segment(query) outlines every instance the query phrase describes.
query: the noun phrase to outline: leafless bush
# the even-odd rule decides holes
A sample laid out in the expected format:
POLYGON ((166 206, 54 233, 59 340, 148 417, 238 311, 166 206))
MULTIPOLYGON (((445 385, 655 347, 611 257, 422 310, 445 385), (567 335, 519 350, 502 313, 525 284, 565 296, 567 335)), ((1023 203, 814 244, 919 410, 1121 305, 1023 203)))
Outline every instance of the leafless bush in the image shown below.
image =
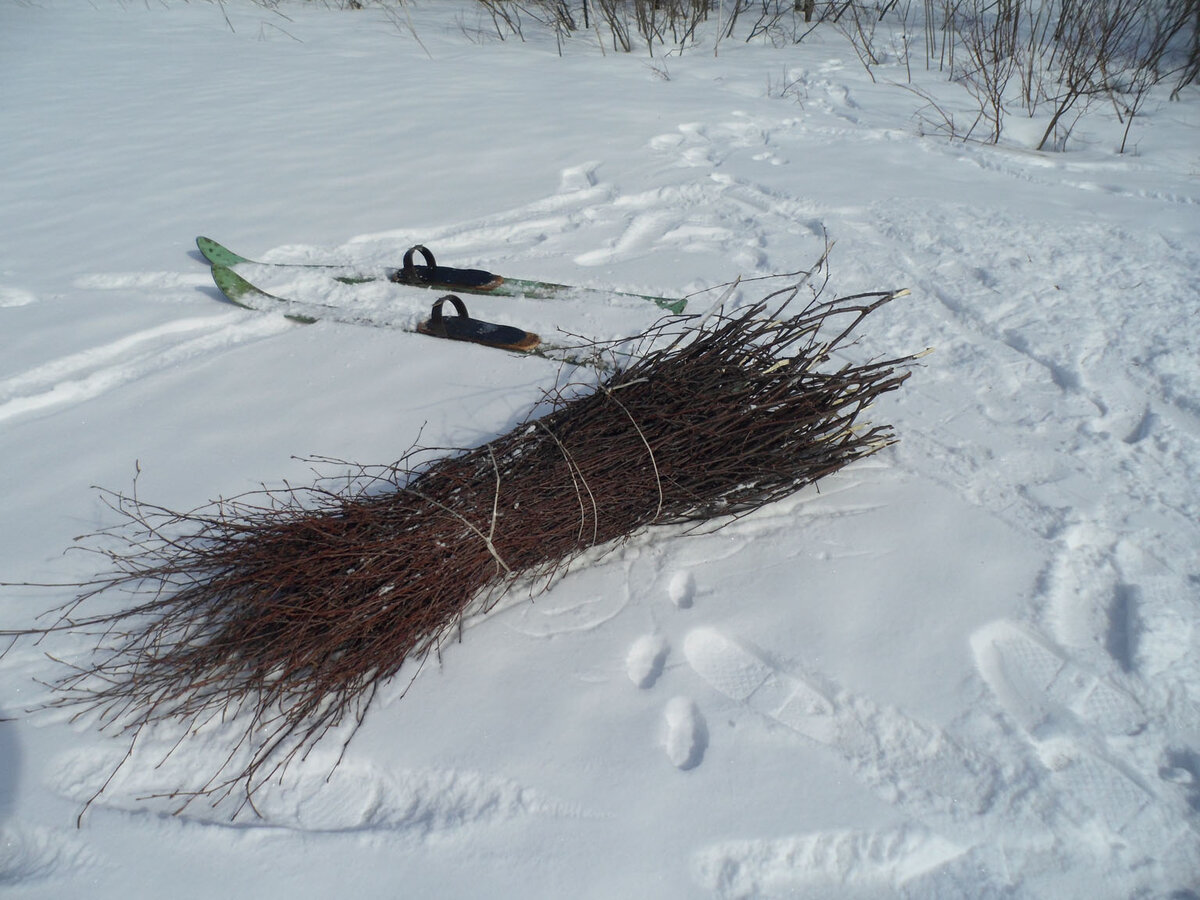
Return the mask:
POLYGON ((541 591, 586 549, 613 544, 649 526, 714 527, 787 495, 894 441, 890 428, 860 423, 862 411, 906 380, 909 358, 833 363, 861 320, 894 295, 888 292, 822 301, 818 289, 797 313, 787 311, 799 285, 735 314, 666 319, 642 338, 656 347, 588 393, 567 387, 547 398, 550 411, 472 450, 438 455, 422 465, 411 455, 388 467, 351 467, 345 480, 269 490, 182 514, 132 496, 109 495, 124 524, 84 542, 107 558, 111 571, 90 584, 41 633, 76 632, 97 641, 96 656, 57 684, 59 704, 98 712, 102 726, 132 737, 161 721, 180 723, 190 735, 211 722, 241 722, 241 741, 200 786, 176 794, 185 805, 199 795, 217 802, 239 788, 248 804, 263 785, 335 727, 358 728, 381 682, 439 652, 467 613, 487 610, 508 590, 541 591), (97 597, 131 596, 131 605, 112 613, 97 597))
POLYGON ((1143 106, 1151 88, 1170 77, 1195 78, 1195 51, 1200 14, 1196 0, 938 0, 924 0, 927 67, 935 62, 970 92, 980 110, 974 121, 954 137, 972 139, 981 124, 986 125, 985 141, 999 141, 1006 116, 1019 109, 1030 117, 1043 112, 1048 117, 1037 149, 1063 149, 1077 120, 1099 99, 1109 99, 1126 128, 1120 148, 1124 151, 1132 119, 1143 106))
POLYGON ((577 26, 565 0, 534 0, 530 2, 513 2, 509 0, 477 0, 478 5, 488 13, 498 36, 502 39, 512 35, 524 41, 524 28, 526 18, 537 27, 547 28, 553 31, 560 42, 575 31, 577 26))
POLYGON ((1105 74, 1109 97, 1125 127, 1119 152, 1125 151, 1134 118, 1141 109, 1152 87, 1177 74, 1177 86, 1171 97, 1177 99, 1179 89, 1196 80, 1200 63, 1200 0, 1169 0, 1165 4, 1138 18, 1125 37, 1126 50, 1114 70, 1106 61, 1105 74))
POLYGON ((926 68, 932 68, 935 64, 939 71, 952 70, 954 62, 954 50, 957 44, 954 33, 954 24, 957 18, 957 7, 962 0, 923 0, 924 40, 926 68))
POLYGON ((987 140, 993 143, 1000 141, 1009 100, 1009 84, 1018 67, 1020 35, 1022 22, 1021 6, 1018 0, 1001 0, 992 5, 993 15, 986 15, 978 6, 969 12, 966 3, 959 8, 958 34, 965 59, 961 79, 977 103, 980 112, 964 136, 969 140, 982 122, 987 126, 987 140))
POLYGON ((696 43, 701 25, 716 23, 714 43, 744 32, 746 41, 765 37, 777 43, 797 42, 805 32, 799 25, 819 21, 845 0, 725 0, 521 0, 478 0, 480 6, 488 12, 499 35, 522 35, 525 20, 552 29, 562 38, 581 32, 595 34, 606 44, 621 52, 629 52, 642 45, 653 55, 660 50, 682 51, 696 43))
MULTIPOLYGON (((477 0, 491 16, 498 33, 522 35, 525 19, 554 30, 560 42, 581 31, 594 32, 604 45, 626 53, 644 45, 652 56, 660 50, 681 52, 706 36, 715 46, 739 33, 747 40, 765 38, 776 44, 797 42, 820 25, 841 31, 873 80, 880 66, 901 61, 912 84, 910 49, 922 28, 926 68, 944 71, 973 97, 978 112, 955 123, 953 137, 998 142, 1012 113, 1047 117, 1037 149, 1064 149, 1076 121, 1099 100, 1108 100, 1126 128, 1119 149, 1126 149, 1130 128, 1155 85, 1174 79, 1175 93, 1200 78, 1200 0, 919 0, 708 0, 477 0)), ((945 116, 942 127, 955 117, 945 116)))
MULTIPOLYGON (((814 19, 819 21, 817 0, 792 0, 791 4, 775 2, 771 0, 760 0, 759 4, 747 4, 747 9, 743 12, 748 28, 745 40, 749 42, 763 36, 776 44, 796 44, 815 26, 814 19)), ((821 11, 828 10, 829 4, 824 2, 821 11)))
POLYGON ((882 9, 877 5, 873 8, 857 3, 852 0, 846 0, 830 20, 833 24, 846 38, 873 82, 875 78, 872 68, 880 63, 880 54, 876 46, 875 35, 876 28, 883 15, 882 9))
POLYGON ((1074 114, 1076 121, 1092 100, 1107 93, 1109 87, 1103 73, 1115 63, 1127 31, 1134 20, 1129 12, 1135 7, 1132 3, 1112 2, 1081 3, 1076 0, 1062 0, 1053 34, 1053 42, 1045 50, 1042 91, 1051 110, 1049 120, 1037 149, 1044 149, 1054 141, 1053 146, 1062 150, 1072 129, 1069 116, 1074 114))
POLYGON ((1183 87, 1200 81, 1200 0, 1173 0, 1173 7, 1177 8, 1182 24, 1181 28, 1180 51, 1183 58, 1178 70, 1178 81, 1171 97, 1177 100, 1183 87))
MULTIPOLYGON (((909 26, 914 20, 914 0, 874 0, 870 3, 853 0, 842 0, 835 6, 831 7, 821 21, 830 24, 846 38, 871 79, 875 81, 874 68, 889 62, 902 62, 906 70, 907 80, 911 83, 911 58, 912 34, 909 26)), ((937 36, 927 28, 925 36, 927 65, 934 52, 930 43, 937 36)), ((930 0, 925 0, 926 23, 931 22, 930 0)))
POLYGON ((1070 121, 1079 117, 1096 98, 1108 98, 1126 125, 1120 149, 1125 150, 1131 121, 1144 102, 1149 89, 1186 65, 1180 54, 1180 43, 1190 24, 1194 27, 1193 0, 1102 0, 1085 3, 1074 0, 1061 0, 1053 6, 1053 27, 1034 32, 1042 45, 1032 47, 1042 65, 1036 90, 1026 94, 1029 102, 1035 105, 1040 97, 1050 108, 1050 118, 1037 149, 1063 144, 1070 131, 1070 121))

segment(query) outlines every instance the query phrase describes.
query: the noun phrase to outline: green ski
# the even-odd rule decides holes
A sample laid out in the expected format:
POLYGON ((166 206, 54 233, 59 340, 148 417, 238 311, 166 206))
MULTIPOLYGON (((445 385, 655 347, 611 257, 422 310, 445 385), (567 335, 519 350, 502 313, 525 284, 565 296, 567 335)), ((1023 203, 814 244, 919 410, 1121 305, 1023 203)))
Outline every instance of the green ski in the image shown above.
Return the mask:
POLYGON ((571 286, 547 282, 508 278, 481 270, 439 266, 429 249, 419 245, 409 249, 400 268, 358 271, 352 266, 316 263, 266 263, 239 255, 210 238, 200 236, 196 240, 199 250, 211 264, 228 268, 243 264, 248 265, 324 270, 330 272, 337 281, 350 284, 381 280, 434 289, 495 296, 522 297, 537 299, 563 299, 614 296, 645 300, 676 314, 682 313, 687 300, 571 286), (419 255, 423 263, 415 262, 419 255))
POLYGON ((462 300, 458 296, 448 295, 435 301, 429 318, 414 325, 410 323, 383 323, 366 317, 349 314, 336 306, 297 301, 271 294, 257 287, 225 265, 212 264, 211 271, 215 284, 230 302, 242 308, 261 311, 282 311, 286 317, 300 324, 311 324, 323 319, 342 323, 380 327, 393 327, 441 338, 470 342, 505 350, 545 353, 555 348, 543 347, 539 336, 515 327, 487 322, 470 317, 462 300), (443 305, 449 301, 457 313, 452 316, 443 316, 443 305))

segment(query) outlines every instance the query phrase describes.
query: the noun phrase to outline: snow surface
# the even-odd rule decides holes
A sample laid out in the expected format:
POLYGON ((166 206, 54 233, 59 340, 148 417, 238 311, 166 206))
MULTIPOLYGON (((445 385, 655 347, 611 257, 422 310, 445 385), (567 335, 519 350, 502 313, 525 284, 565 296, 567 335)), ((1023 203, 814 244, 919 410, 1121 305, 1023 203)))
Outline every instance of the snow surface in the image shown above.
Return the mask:
MULTIPOLYGON (((154 733, 75 827, 77 814, 128 748, 120 739, 36 707, 59 668, 46 654, 82 662, 87 642, 63 637, 13 646, 0 667, 0 888, 10 897, 879 897, 1196 898, 1200 892, 1200 364, 1195 327, 1200 310, 1200 103, 1157 96, 1132 131, 1137 153, 1117 156, 1121 128, 1104 109, 1081 121, 1065 154, 931 138, 895 59, 868 77, 841 36, 820 30, 796 48, 728 41, 664 59, 610 53, 581 37, 560 58, 552 35, 497 42, 463 1, 412 4, 418 43, 398 19, 288 3, 277 13, 236 0, 215 4, 41 1, 0 4, 0 580, 63 583, 91 578, 97 558, 63 551, 77 535, 114 522, 92 485, 128 489, 173 509, 313 475, 304 455, 389 463, 413 443, 468 446, 511 428, 555 381, 554 364, 390 330, 327 324, 306 327, 222 305, 191 243, 201 233, 268 260, 395 261, 411 242, 428 243, 443 262, 535 278, 670 295, 811 265, 831 237, 833 290, 913 289, 863 324, 862 356, 936 349, 905 387, 873 410, 901 436, 897 447, 707 537, 651 533, 567 577, 535 602, 513 596, 415 679, 391 686, 335 771, 336 745, 315 752, 262 797, 261 816, 140 799, 203 776, 228 752, 219 730, 188 737, 164 766, 154 766, 179 735, 154 733)), ((537 330, 616 336, 653 322, 652 306, 494 302, 493 317, 537 330)), ((71 595, 65 588, 3 587, 2 628, 21 628, 71 595)), ((913 76, 949 110, 970 111, 966 92, 917 67, 913 76)))

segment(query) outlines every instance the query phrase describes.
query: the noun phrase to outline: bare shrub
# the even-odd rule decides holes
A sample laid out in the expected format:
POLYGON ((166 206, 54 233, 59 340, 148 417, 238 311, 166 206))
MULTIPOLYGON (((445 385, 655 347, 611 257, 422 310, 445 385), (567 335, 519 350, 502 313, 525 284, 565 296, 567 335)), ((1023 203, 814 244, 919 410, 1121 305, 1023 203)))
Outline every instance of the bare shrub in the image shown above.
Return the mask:
POLYGON ((1200 0, 1169 0, 1159 6, 1150 7, 1129 28, 1116 67, 1106 61, 1105 76, 1109 96, 1120 119, 1125 126, 1119 151, 1125 152, 1133 120, 1143 106, 1153 87, 1178 73, 1177 86, 1171 97, 1177 98, 1179 89, 1196 79, 1200 56, 1200 0))
POLYGON ((1049 121, 1036 149, 1043 150, 1053 140, 1057 149, 1063 149, 1072 129, 1070 115, 1074 113, 1076 122, 1092 99, 1108 93, 1104 73, 1110 60, 1119 52, 1123 37, 1132 20, 1128 12, 1132 4, 1103 2, 1081 3, 1074 0, 1062 0, 1053 34, 1053 42, 1046 50, 1046 98, 1051 109, 1049 121))
POLYGON ((1142 109, 1152 87, 1171 77, 1188 78, 1188 62, 1195 59, 1195 31, 1200 18, 1195 0, 924 0, 927 68, 935 63, 969 91, 980 110, 971 124, 954 129, 954 138, 975 139, 981 125, 987 126, 980 140, 999 141, 1006 116, 1019 109, 1031 117, 1043 112, 1048 118, 1036 149, 1064 149, 1076 122, 1100 99, 1109 99, 1126 129, 1119 150, 1124 151, 1133 117, 1142 109))
POLYGON ((498 33, 522 35, 524 19, 554 29, 560 43, 583 28, 620 52, 629 52, 644 44, 649 53, 682 52, 705 38, 717 46, 740 30, 748 41, 763 37, 776 45, 798 42, 818 26, 831 27, 844 35, 873 81, 880 66, 900 60, 912 84, 910 50, 919 29, 923 29, 926 68, 942 71, 968 91, 978 109, 973 118, 943 115, 936 129, 959 139, 1000 141, 1006 118, 1017 112, 1047 118, 1036 149, 1065 149, 1076 122, 1100 100, 1108 100, 1125 128, 1119 150, 1125 151, 1134 118, 1142 111, 1153 87, 1173 78, 1176 99, 1183 87, 1200 79, 1200 0, 919 0, 708 0, 477 0, 491 16, 498 33))
POLYGON ((1200 0, 1172 0, 1172 5, 1177 8, 1181 23, 1179 43, 1182 60, 1178 70, 1178 80, 1171 99, 1177 99, 1183 87, 1200 81, 1200 0))
POLYGON ((875 38, 875 30, 883 14, 879 7, 872 9, 851 0, 847 0, 830 19, 833 24, 847 39, 872 81, 876 81, 872 68, 880 63, 881 57, 876 47, 875 38))
POLYGON ((995 143, 1000 140, 1009 97, 1009 84, 1018 67, 1021 20, 1021 4, 1016 0, 1003 0, 992 5, 993 15, 986 15, 977 2, 973 10, 965 5, 958 8, 959 19, 958 34, 965 57, 961 79, 978 106, 980 112, 963 137, 970 140, 981 123, 987 123, 987 141, 995 143))
POLYGON ((746 41, 764 36, 777 43, 797 42, 803 35, 797 23, 819 21, 845 0, 722 0, 578 0, 572 3, 561 0, 477 0, 488 13, 500 35, 523 35, 524 20, 553 28, 561 38, 580 32, 593 32, 617 51, 630 52, 643 44, 652 56, 658 51, 681 52, 696 43, 701 25, 715 21, 714 43, 733 37, 746 25, 746 41))

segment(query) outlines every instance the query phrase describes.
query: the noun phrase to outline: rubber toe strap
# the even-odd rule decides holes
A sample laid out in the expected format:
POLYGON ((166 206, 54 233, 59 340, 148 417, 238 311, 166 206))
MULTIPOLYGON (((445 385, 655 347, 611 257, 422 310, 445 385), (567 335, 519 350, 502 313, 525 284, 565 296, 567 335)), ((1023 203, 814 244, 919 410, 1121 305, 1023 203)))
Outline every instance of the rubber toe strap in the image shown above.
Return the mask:
POLYGON ((469 318, 468 312, 464 302, 457 295, 446 295, 437 299, 433 304, 430 318, 426 326, 430 332, 439 336, 447 336, 447 331, 443 316, 443 306, 448 301, 453 305, 458 316, 462 318, 469 318))
POLYGON ((401 271, 404 282, 414 283, 424 280, 432 281, 436 276, 437 265, 433 254, 428 248, 422 245, 416 245, 406 250, 401 271), (421 255, 429 272, 430 277, 422 278, 417 275, 416 268, 414 264, 414 256, 419 253, 421 255))

